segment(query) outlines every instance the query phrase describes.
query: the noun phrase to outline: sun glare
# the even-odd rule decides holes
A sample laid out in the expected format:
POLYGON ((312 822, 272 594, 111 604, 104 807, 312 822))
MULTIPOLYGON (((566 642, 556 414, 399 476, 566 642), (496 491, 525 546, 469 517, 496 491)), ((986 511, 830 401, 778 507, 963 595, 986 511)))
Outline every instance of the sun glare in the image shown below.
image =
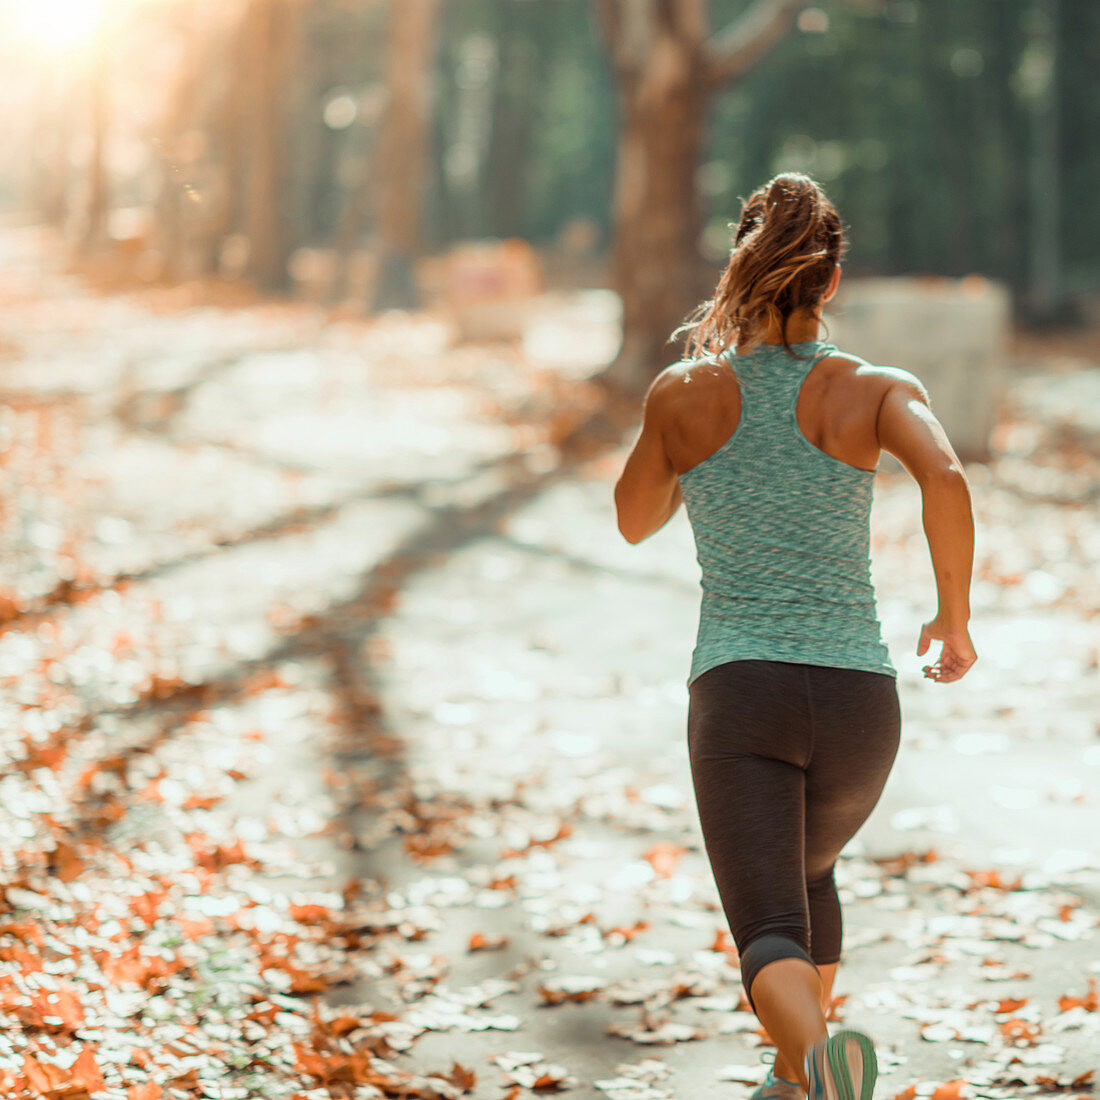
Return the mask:
POLYGON ((30 47, 43 52, 66 52, 87 42, 92 38, 101 17, 106 0, 7 0, 0 8, 21 39, 25 39, 30 47))

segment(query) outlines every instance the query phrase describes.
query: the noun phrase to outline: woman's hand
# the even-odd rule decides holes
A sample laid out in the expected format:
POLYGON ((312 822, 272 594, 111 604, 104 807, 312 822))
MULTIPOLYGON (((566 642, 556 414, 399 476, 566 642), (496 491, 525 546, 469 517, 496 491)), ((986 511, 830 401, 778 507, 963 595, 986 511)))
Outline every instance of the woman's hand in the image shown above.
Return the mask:
POLYGON ((923 671, 927 678, 940 682, 948 682, 960 679, 978 659, 965 625, 953 625, 941 615, 923 625, 916 653, 921 656, 927 651, 932 640, 942 641, 943 645, 940 657, 933 664, 924 666, 923 671))

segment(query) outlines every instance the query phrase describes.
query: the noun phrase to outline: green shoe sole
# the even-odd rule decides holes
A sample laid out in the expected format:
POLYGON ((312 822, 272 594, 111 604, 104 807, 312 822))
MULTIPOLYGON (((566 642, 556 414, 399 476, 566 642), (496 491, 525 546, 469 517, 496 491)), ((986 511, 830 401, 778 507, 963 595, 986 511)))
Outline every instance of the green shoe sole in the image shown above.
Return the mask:
POLYGON ((808 1094, 809 1100, 872 1100, 874 1086, 878 1072, 877 1058, 872 1040, 863 1033, 852 1030, 842 1030, 829 1037, 807 1054, 805 1068, 810 1087, 808 1094))

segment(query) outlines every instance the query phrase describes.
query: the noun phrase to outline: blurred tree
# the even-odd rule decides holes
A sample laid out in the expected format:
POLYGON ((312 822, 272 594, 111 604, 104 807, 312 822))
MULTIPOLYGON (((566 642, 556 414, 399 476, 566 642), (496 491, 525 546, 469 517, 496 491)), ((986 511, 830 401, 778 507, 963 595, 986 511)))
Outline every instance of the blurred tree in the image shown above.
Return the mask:
POLYGON ((40 218, 47 224, 62 229, 68 212, 71 165, 72 119, 68 105, 71 99, 72 72, 44 69, 41 75, 37 94, 34 98, 37 140, 32 147, 34 205, 40 218))
POLYGON ((1028 308, 1033 320, 1044 323, 1061 319, 1062 308, 1060 257, 1061 194, 1057 48, 1059 16, 1059 0, 1033 0, 1032 20, 1033 34, 1022 75, 1032 122, 1031 188, 1032 198, 1028 308))
POLYGON ((243 44, 242 89, 245 95, 248 148, 244 210, 244 231, 248 241, 248 258, 245 273, 258 287, 267 290, 284 290, 288 282, 287 262, 294 245, 283 184, 291 143, 288 139, 289 91, 294 85, 302 8, 300 0, 250 0, 245 16, 243 44))
POLYGON ((787 33, 810 0, 757 0, 719 34, 711 34, 706 0, 593 0, 594 13, 617 79, 620 124, 613 213, 612 278, 623 302, 623 346, 605 374, 614 383, 631 388, 645 385, 668 361, 667 345, 670 332, 711 288, 702 283, 698 247, 702 229, 702 213, 696 190, 696 178, 703 147, 706 110, 712 95, 720 88, 743 78, 787 33))
POLYGON ((357 159, 356 176, 343 198, 334 240, 336 268, 328 296, 337 301, 347 292, 350 257, 367 224, 373 232, 376 269, 369 309, 416 308, 420 303, 413 262, 422 248, 421 215, 427 174, 435 47, 440 0, 403 0, 401 4, 389 3, 385 31, 379 36, 384 42, 384 100, 370 148, 357 159))
POLYGON ((615 139, 614 90, 601 47, 593 33, 587 2, 533 4, 507 0, 447 0, 442 11, 432 143, 434 150, 424 223, 429 245, 435 249, 465 238, 520 236, 537 243, 552 243, 568 222, 581 217, 594 224, 603 236, 607 226, 615 139))
POLYGON ((102 17, 97 24, 92 49, 89 80, 90 137, 86 184, 87 188, 80 242, 80 249, 87 254, 103 248, 108 239, 108 222, 110 201, 106 159, 107 138, 110 116, 109 87, 108 36, 102 17))
POLYGON ((402 0, 392 5, 387 64, 387 97, 380 124, 375 151, 369 170, 377 208, 375 231, 378 264, 371 309, 416 308, 420 302, 412 264, 421 247, 421 203, 426 174, 431 94, 439 0, 402 0))

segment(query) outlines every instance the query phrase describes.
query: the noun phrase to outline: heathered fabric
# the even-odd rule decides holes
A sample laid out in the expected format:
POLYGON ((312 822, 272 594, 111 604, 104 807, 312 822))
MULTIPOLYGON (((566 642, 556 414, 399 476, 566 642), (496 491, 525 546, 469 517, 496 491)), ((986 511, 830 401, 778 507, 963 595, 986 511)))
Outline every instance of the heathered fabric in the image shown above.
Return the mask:
POLYGON ((744 356, 729 350, 718 360, 734 371, 741 393, 741 416, 734 433, 715 453, 679 476, 683 500, 694 533, 702 590, 698 631, 687 683, 723 662, 744 659, 775 660, 897 674, 882 636, 870 573, 869 528, 874 471, 851 466, 819 450, 800 431, 795 410, 801 385, 815 362, 838 349, 822 340, 791 345, 802 361, 778 345, 761 345, 744 356))

